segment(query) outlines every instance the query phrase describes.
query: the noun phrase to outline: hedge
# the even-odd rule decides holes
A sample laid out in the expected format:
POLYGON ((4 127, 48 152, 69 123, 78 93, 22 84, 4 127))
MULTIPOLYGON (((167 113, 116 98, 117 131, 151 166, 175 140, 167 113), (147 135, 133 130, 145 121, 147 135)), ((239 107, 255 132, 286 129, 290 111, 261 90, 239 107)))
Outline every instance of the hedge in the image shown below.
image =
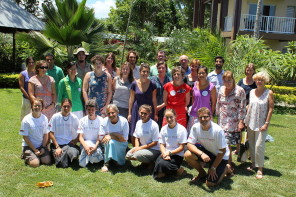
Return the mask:
POLYGON ((284 95, 296 95, 296 88, 294 87, 278 86, 276 86, 266 85, 267 88, 272 90, 274 93, 284 95))
POLYGON ((295 95, 291 95, 283 94, 284 95, 274 93, 274 98, 276 103, 280 103, 282 102, 287 103, 287 104, 296 106, 296 97, 295 95))
POLYGON ((19 76, 19 74, 12 74, 4 73, 0 73, 0 88, 18 88, 19 86, 18 82, 19 76))

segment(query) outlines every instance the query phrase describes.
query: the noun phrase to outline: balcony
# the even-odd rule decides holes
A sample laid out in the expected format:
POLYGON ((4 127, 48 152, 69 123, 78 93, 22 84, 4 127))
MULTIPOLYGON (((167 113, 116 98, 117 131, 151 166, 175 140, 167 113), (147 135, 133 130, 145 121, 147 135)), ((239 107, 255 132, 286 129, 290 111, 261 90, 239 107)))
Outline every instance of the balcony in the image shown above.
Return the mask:
MULTIPOLYGON (((295 28, 296 18, 283 17, 267 16, 263 16, 261 20, 260 32, 270 33, 285 34, 295 34, 295 28)), ((254 31, 254 28, 256 15, 242 14, 241 17, 239 30, 242 31, 254 31)), ((232 16, 229 16, 225 17, 224 31, 228 32, 233 30, 232 29, 233 18, 232 16)))

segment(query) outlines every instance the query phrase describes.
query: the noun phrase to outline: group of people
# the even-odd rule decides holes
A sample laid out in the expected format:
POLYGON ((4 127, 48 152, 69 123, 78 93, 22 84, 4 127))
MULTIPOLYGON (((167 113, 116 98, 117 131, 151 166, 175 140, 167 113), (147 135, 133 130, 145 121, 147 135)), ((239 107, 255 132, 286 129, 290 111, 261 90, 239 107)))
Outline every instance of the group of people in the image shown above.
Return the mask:
POLYGON ((20 74, 19 82, 23 97, 21 117, 22 123, 20 133, 23 137, 23 157, 28 165, 36 167, 41 163, 49 164, 51 158, 49 148, 58 167, 66 167, 75 159, 79 159, 79 166, 84 167, 89 163, 97 163, 105 160, 101 171, 108 172, 110 163, 114 162, 119 165, 124 165, 126 160, 137 160, 147 167, 153 169, 153 178, 158 179, 170 175, 179 177, 187 173, 182 166, 183 159, 200 173, 195 177, 190 182, 205 182, 209 186, 213 186, 221 182, 224 176, 232 174, 234 167, 232 160, 231 145, 236 145, 238 152, 241 130, 247 129, 252 164, 247 170, 253 170, 257 167, 256 179, 263 179, 263 172, 265 145, 265 141, 274 105, 274 100, 272 91, 265 88, 265 84, 270 80, 264 72, 256 73, 254 64, 250 63, 245 68, 245 77, 236 84, 233 73, 223 70, 224 60, 221 56, 215 57, 215 70, 209 73, 207 67, 201 64, 199 60, 190 61, 186 55, 180 56, 179 61, 180 66, 175 66, 170 70, 166 63, 166 55, 164 51, 158 51, 156 64, 152 66, 144 63, 137 65, 138 55, 135 51, 128 52, 125 62, 117 69, 114 54, 110 53, 104 57, 97 55, 91 58, 91 64, 87 63, 86 59, 89 54, 84 48, 78 48, 74 54, 77 58, 77 62, 66 62, 67 75, 65 78, 62 69, 54 65, 54 55, 50 54, 45 55, 46 62, 42 60, 35 63, 33 56, 26 59, 27 69, 20 74), (218 118, 218 124, 214 123, 213 118, 216 114, 218 118), (128 142, 132 142, 133 148, 128 150, 128 142), (205 166, 209 168, 208 172, 204 171, 205 166))

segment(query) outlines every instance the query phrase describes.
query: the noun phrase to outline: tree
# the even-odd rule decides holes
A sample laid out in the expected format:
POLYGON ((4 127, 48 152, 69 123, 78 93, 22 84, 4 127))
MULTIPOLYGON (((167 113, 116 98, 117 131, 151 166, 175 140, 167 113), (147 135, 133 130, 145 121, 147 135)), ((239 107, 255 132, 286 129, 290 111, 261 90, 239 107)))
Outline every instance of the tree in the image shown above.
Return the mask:
MULTIPOLYGON (((26 10, 30 13, 36 16, 40 16, 41 14, 41 10, 39 6, 40 2, 40 0, 16 0, 14 1, 20 6, 26 10)), ((53 0, 41 0, 44 4, 48 4, 53 0)))
POLYGON ((90 42, 92 38, 102 31, 103 27, 101 23, 96 20, 94 14, 94 10, 86 7, 85 5, 87 0, 82 0, 80 4, 75 0, 55 0, 56 7, 51 3, 42 5, 45 17, 46 22, 45 29, 42 33, 47 37, 56 41, 60 44, 66 46, 69 60, 72 55, 75 45, 81 45, 82 42, 90 42))
POLYGON ((254 27, 254 37, 257 39, 259 39, 259 33, 261 24, 262 12, 263 0, 258 0, 257 6, 256 17, 254 27))

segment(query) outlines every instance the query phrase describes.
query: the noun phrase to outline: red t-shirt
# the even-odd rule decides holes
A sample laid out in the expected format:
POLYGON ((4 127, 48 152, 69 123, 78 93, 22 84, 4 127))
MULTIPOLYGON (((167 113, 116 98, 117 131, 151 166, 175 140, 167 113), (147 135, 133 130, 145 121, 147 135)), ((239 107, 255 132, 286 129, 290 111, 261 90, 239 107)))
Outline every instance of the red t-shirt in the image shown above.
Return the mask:
POLYGON ((168 94, 167 97, 167 102, 168 106, 176 106, 180 107, 181 106, 185 106, 186 104, 186 94, 191 90, 190 86, 189 86, 185 83, 184 83, 180 86, 174 86, 171 82, 164 84, 164 90, 166 90, 168 94))

